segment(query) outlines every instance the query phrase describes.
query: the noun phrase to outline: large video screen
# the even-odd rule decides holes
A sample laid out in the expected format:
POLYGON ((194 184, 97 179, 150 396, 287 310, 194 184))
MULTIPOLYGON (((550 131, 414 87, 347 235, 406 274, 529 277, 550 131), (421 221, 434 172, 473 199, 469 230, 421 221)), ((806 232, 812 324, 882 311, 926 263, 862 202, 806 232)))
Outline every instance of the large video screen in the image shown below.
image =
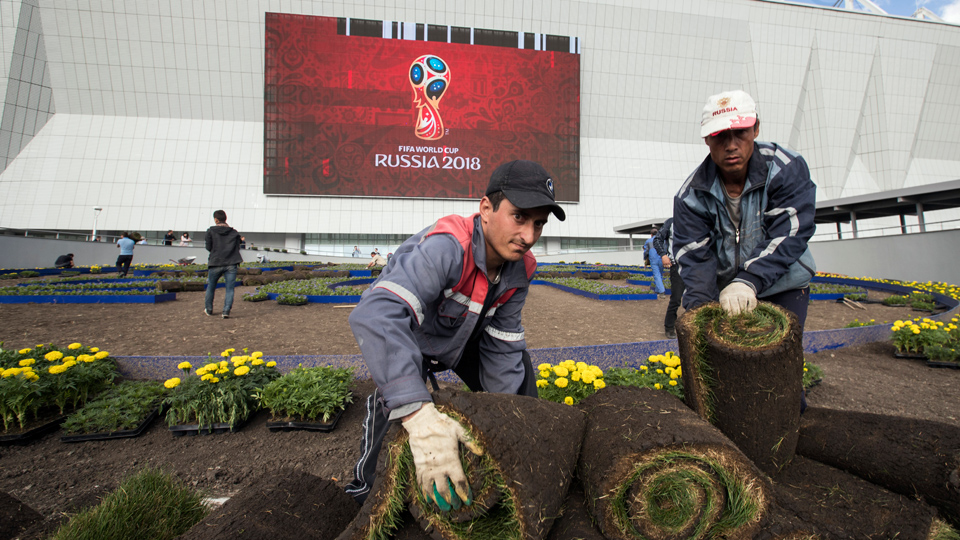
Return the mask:
POLYGON ((494 169, 501 163, 515 159, 539 161, 551 174, 559 201, 579 201, 580 66, 579 39, 526 33, 392 22, 266 13, 264 194, 275 195, 459 198, 481 198, 494 169))

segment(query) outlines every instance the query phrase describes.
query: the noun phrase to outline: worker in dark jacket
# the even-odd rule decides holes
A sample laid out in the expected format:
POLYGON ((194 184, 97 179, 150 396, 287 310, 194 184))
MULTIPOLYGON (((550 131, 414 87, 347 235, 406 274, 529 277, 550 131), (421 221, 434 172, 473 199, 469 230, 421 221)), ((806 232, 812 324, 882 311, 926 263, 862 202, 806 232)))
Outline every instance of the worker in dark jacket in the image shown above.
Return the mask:
POLYGON ((653 242, 656 252, 662 254, 661 259, 664 268, 669 269, 670 283, 670 298, 665 316, 664 323, 665 336, 669 339, 676 339, 675 324, 684 289, 684 284, 679 271, 679 267, 673 258, 672 246, 673 242, 673 218, 668 218, 658 231, 653 242))
POLYGON ((551 212, 562 221, 566 214, 555 202, 553 180, 537 162, 518 160, 501 165, 494 171, 477 213, 471 216, 447 216, 402 243, 348 319, 377 390, 367 400, 360 457, 346 491, 361 503, 365 500, 375 478, 377 458, 390 421, 402 421, 409 438, 418 483, 423 495, 444 511, 471 504, 471 494, 459 459, 459 442, 476 453, 480 452, 458 423, 435 408, 425 382, 434 372, 452 370, 474 391, 537 396, 536 377, 525 342, 521 313, 537 263, 529 250, 539 238, 551 212))
POLYGON ((710 153, 684 183, 674 200, 673 255, 680 268, 680 275, 686 288, 682 302, 686 310, 707 302, 718 301, 729 315, 752 310, 760 298, 793 311, 804 325, 809 297, 809 283, 815 272, 815 264, 808 243, 815 230, 814 218, 816 189, 805 161, 800 155, 774 143, 758 142, 759 122, 755 101, 743 91, 737 90, 710 96, 702 113, 701 132, 710 153))
POLYGON ((239 266, 243 261, 240 251, 240 234, 226 223, 227 216, 224 210, 216 210, 213 215, 215 224, 206 231, 205 240, 205 247, 209 253, 208 262, 208 280, 205 297, 205 303, 204 314, 213 316, 213 303, 217 284, 221 276, 225 277, 226 289, 222 314, 223 319, 229 319, 234 297, 234 288, 239 266))

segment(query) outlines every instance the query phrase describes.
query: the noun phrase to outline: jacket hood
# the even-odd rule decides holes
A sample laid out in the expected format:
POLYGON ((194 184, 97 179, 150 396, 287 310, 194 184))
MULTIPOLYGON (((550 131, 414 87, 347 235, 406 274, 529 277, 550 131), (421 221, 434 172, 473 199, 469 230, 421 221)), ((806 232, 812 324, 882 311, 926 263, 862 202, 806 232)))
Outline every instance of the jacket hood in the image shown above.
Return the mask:
POLYGON ((224 236, 230 235, 232 233, 236 233, 236 230, 231 227, 224 225, 219 225, 217 226, 211 227, 212 232, 219 235, 224 236))

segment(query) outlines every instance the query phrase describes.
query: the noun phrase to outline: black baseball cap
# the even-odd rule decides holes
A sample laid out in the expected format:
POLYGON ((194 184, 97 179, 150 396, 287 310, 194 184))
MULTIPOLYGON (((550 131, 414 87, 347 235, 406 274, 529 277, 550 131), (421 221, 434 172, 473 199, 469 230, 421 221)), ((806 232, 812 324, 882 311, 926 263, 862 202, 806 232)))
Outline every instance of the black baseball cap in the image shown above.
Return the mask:
POLYGON ((517 208, 526 209, 541 207, 548 207, 553 214, 561 221, 565 221, 565 214, 562 208, 556 204, 553 181, 547 171, 538 163, 526 160, 515 160, 500 165, 492 174, 485 197, 501 190, 507 199, 517 208))

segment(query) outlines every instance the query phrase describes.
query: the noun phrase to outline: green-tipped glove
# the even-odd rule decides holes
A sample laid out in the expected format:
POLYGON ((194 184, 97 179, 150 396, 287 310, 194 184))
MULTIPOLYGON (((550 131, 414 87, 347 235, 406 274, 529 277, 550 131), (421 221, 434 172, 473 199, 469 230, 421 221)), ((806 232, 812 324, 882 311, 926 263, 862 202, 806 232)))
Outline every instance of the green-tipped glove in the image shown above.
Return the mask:
POLYGON ((432 403, 424 403, 421 409, 402 422, 409 435, 409 442, 416 470, 417 481, 424 496, 435 503, 440 510, 447 511, 460 508, 463 504, 472 505, 470 489, 460 461, 459 452, 459 443, 463 443, 470 451, 477 455, 482 455, 482 450, 467 435, 463 427, 452 418, 439 412, 432 403))

